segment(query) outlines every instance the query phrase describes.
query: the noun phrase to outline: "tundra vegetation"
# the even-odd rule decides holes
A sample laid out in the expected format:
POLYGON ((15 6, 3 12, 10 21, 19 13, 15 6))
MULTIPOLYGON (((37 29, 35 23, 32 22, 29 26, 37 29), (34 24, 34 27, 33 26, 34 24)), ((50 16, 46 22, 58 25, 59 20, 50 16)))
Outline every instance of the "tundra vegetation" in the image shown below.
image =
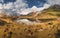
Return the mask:
MULTIPOLYGON (((43 10, 42 13, 41 13, 34 17, 30 18, 29 19, 27 14, 27 17, 24 19, 27 19, 31 21, 32 23, 34 21, 38 23, 35 24, 34 22, 31 26, 31 24, 28 25, 24 23, 19 22, 21 23, 19 23, 14 20, 18 19, 14 17, 15 18, 9 17, 9 18, 5 16, 4 17, 0 17, 0 38, 60 38, 60 11, 58 11, 58 7, 56 6, 52 7, 51 7, 48 9, 43 10)), ((21 19, 20 17, 19 19, 21 19)), ((60 9, 59 8, 59 10, 60 10, 60 9)))

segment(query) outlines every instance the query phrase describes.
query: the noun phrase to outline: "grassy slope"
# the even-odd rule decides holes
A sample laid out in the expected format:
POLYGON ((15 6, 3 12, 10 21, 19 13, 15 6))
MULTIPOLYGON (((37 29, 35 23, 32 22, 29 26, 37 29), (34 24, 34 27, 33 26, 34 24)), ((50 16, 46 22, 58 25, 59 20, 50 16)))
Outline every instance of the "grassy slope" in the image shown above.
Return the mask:
POLYGON ((9 38, 55 38, 55 35, 54 34, 56 33, 58 24, 60 24, 60 21, 54 20, 56 21, 52 21, 39 24, 34 24, 34 26, 30 26, 25 24, 11 23, 7 23, 3 26, 0 26, 0 38, 4 38, 2 37, 9 38), (41 30, 41 31, 40 32, 40 30, 41 30))
POLYGON ((51 13, 51 14, 60 16, 60 6, 59 5, 56 5, 52 6, 44 11, 48 12, 46 13, 51 13))
MULTIPOLYGON (((47 22, 43 22, 38 24, 34 24, 32 26, 31 25, 27 25, 23 23, 20 23, 21 24, 15 22, 15 21, 9 20, 10 18, 7 18, 7 19, 6 18, 2 18, 0 19, 0 23, 2 23, 2 25, 0 24, 0 38, 55 38, 58 36, 60 38, 58 34, 57 35, 55 35, 57 33, 57 29, 59 29, 60 30, 60 26, 59 25, 60 25, 60 20, 51 20, 47 22), (2 20, 2 19, 4 19, 2 20), (4 20, 5 19, 5 20, 4 20)), ((50 8, 51 9, 45 10, 43 12, 42 14, 40 14, 36 18, 43 16, 44 17, 48 16, 49 17, 53 16, 53 15, 56 16, 56 14, 60 14, 59 11, 54 11, 55 10, 50 8), (44 13, 45 12, 45 13, 44 13), (51 14, 52 14, 52 15, 51 14), (50 16, 49 15, 50 15, 50 16)), ((47 21, 47 20, 46 21, 47 21)))

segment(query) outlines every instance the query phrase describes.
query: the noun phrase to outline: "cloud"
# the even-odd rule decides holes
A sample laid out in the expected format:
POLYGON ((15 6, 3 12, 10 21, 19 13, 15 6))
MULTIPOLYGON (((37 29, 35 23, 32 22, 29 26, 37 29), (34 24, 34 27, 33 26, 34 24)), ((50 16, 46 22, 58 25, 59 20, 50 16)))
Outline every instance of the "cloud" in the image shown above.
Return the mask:
MULTIPOLYGON (((50 7, 51 5, 54 5, 54 4, 60 4, 60 0, 47 0, 47 3, 44 4, 43 7, 40 7, 39 8, 35 6, 34 6, 31 8, 28 7, 28 4, 26 3, 26 1, 23 0, 16 0, 16 2, 13 3, 13 2, 9 2, 10 3, 4 4, 3 5, 0 3, 0 10, 2 10, 3 12, 6 12, 4 14, 7 14, 7 15, 14 15, 14 14, 16 15, 19 16, 19 15, 26 15, 32 12, 41 11, 50 7), (47 3, 49 3, 47 4, 47 3), (28 7, 28 8, 27 7, 28 7)), ((5 2, 2 0, 0 2, 2 1, 2 2, 5 2)))
POLYGON ((0 9, 3 9, 2 4, 0 4, 0 9))
POLYGON ((17 13, 19 14, 22 8, 22 11, 24 8, 25 10, 27 6, 28 8, 28 4, 23 1, 25 0, 16 0, 16 2, 12 3, 14 2, 10 2, 6 4, 1 5, 3 4, 1 2, 0 5, 0 11, 6 12, 3 14, 9 14, 7 15, 11 14, 14 14, 14 12, 17 13), (19 12, 19 13, 18 13, 18 12, 19 12))
POLYGON ((31 7, 33 8, 29 8, 22 10, 21 10, 20 14, 22 15, 26 15, 33 12, 40 11, 41 11, 50 7, 50 5, 46 3, 45 3, 43 7, 39 7, 39 8, 35 6, 31 7))
POLYGON ((39 23, 35 21, 31 21, 27 19, 17 19, 16 22, 29 25, 38 24, 39 24, 39 23))
POLYGON ((20 20, 16 20, 16 22, 21 23, 27 24, 28 25, 32 25, 34 23, 32 22, 27 19, 18 19, 20 20))
POLYGON ((7 3, 9 4, 5 4, 3 5, 4 9, 12 9, 13 5, 12 3, 7 3))
POLYGON ((3 2, 5 0, 0 0, 0 2, 3 2))
POLYGON ((53 5, 57 4, 60 5, 60 0, 46 0, 48 4, 53 5))

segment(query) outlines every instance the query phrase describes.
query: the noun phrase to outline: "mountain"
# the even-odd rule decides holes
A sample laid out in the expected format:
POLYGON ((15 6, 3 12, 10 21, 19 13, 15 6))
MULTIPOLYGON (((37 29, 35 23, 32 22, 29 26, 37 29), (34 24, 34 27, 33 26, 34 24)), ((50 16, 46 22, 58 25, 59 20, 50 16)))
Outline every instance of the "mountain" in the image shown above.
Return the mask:
POLYGON ((49 13, 55 15, 60 16, 60 5, 54 5, 52 6, 51 6, 47 9, 43 10, 42 12, 49 13))
POLYGON ((0 13, 0 38, 51 38, 60 37, 60 32, 57 31, 60 31, 60 18, 58 21, 58 17, 59 19, 60 17, 56 15, 58 14, 60 14, 59 12, 60 12, 59 10, 58 12, 59 9, 60 10, 59 8, 60 8, 60 6, 59 5, 55 5, 53 6, 52 6, 49 8, 42 11, 37 12, 33 12, 27 15, 15 16, 7 16, 3 14, 5 13, 1 14, 3 13, 0 13), (32 25, 31 26, 31 24, 32 24, 32 25), (43 34, 44 34, 44 35, 43 36, 43 34), (52 35, 53 35, 53 36, 52 37, 52 35))

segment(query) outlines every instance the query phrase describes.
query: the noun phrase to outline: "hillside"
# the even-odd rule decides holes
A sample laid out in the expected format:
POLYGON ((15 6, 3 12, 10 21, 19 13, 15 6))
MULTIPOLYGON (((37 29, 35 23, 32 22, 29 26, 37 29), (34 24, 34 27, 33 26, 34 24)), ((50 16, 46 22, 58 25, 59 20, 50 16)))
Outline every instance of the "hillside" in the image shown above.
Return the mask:
POLYGON ((60 5, 55 5, 53 6, 52 6, 47 9, 43 10, 43 12, 49 13, 55 15, 60 16, 60 5))
POLYGON ((33 12, 33 14, 30 15, 25 15, 25 16, 10 16, 10 17, 9 16, 6 16, 4 15, 0 17, 0 38, 60 38, 60 16, 59 16, 60 15, 60 11, 57 10, 60 10, 59 8, 60 6, 58 6, 56 5, 56 6, 53 6, 51 7, 42 11, 41 13, 36 14, 37 12, 35 13, 33 12), (28 19, 31 23, 27 24, 28 22, 23 23, 23 22, 20 21, 18 19, 28 19), (15 21, 18 20, 19 22, 15 21), (59 14, 59 15, 58 14, 59 14))

